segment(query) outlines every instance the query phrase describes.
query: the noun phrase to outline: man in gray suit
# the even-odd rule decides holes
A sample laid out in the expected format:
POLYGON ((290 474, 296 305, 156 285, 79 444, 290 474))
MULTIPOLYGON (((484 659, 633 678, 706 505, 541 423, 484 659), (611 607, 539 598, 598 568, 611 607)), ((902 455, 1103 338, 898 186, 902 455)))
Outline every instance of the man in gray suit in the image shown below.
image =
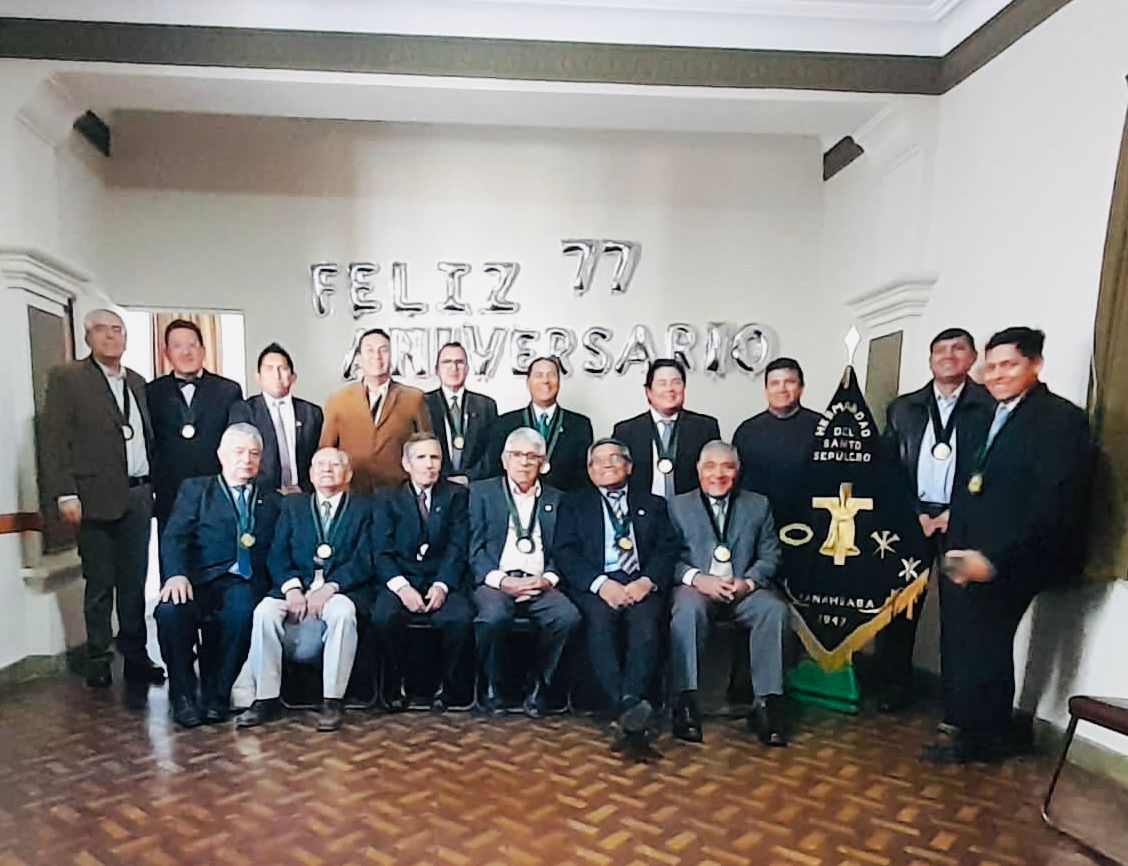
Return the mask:
POLYGON ((750 660, 756 703, 747 723, 765 745, 786 746, 783 704, 782 642, 788 607, 772 590, 772 580, 780 561, 781 551, 768 500, 761 494, 735 488, 740 466, 736 449, 719 439, 704 445, 697 462, 700 489, 676 496, 670 512, 686 543, 676 569, 671 628, 673 715, 672 732, 676 738, 699 743, 703 738, 696 696, 699 656, 704 653, 711 619, 724 616, 749 629, 750 660))
POLYGON ((557 587, 560 578, 555 572, 551 552, 561 492, 539 481, 540 468, 546 457, 546 442, 539 431, 521 426, 507 436, 501 453, 506 475, 473 483, 470 489, 471 533, 469 559, 476 586, 474 593, 476 638, 487 681, 483 705, 486 712, 497 716, 508 710, 500 689, 504 641, 517 616, 527 617, 538 628, 538 653, 535 676, 522 708, 530 718, 541 718, 547 709, 547 692, 558 671, 566 643, 582 621, 577 608, 557 587))

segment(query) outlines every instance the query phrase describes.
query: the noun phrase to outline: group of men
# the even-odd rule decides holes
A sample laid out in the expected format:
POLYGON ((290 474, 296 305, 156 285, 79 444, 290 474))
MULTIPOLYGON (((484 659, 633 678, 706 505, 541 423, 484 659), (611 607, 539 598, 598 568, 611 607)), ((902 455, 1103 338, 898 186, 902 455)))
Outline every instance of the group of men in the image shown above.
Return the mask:
MULTIPOLYGON (((296 373, 288 352, 272 343, 257 358, 261 394, 244 401, 238 384, 205 371, 202 334, 192 322, 176 319, 163 333, 171 373, 148 384, 121 365, 126 329, 115 313, 100 309, 84 320, 91 357, 53 370, 46 410, 52 487, 64 518, 77 525, 85 576, 90 686, 110 685, 110 617, 115 589, 126 681, 159 684, 164 674, 145 653, 143 592, 150 511, 159 520, 162 587, 155 615, 175 721, 187 727, 228 719, 232 684, 248 657, 256 696, 235 723, 252 727, 279 715, 283 656, 322 658, 323 699, 318 729, 337 730, 362 626, 371 626, 386 670, 383 700, 392 709, 403 707, 409 624, 425 619, 441 633, 443 674, 431 702, 436 711, 450 706, 458 666, 475 645, 485 674, 480 706, 491 715, 521 708, 534 719, 547 713, 566 676, 590 676, 627 739, 644 743, 650 730, 663 646, 669 644, 672 733, 690 742, 703 739, 696 686, 710 622, 725 616, 747 627, 755 703, 748 725, 767 745, 786 745, 782 649, 787 615, 776 527, 802 511, 794 483, 810 453, 818 414, 802 407, 803 372, 794 359, 776 358, 764 373, 768 410, 740 424, 730 444, 721 439, 717 419, 685 409, 686 370, 676 359, 656 359, 645 373, 646 411, 615 425, 610 437, 596 439, 589 418, 558 405, 561 365, 552 357, 535 359, 526 373, 530 403, 500 416, 493 398, 467 390, 467 352, 456 342, 441 347, 435 367, 441 387, 426 393, 392 380, 390 336, 374 328, 358 340, 359 380, 332 395, 323 409, 292 396, 296 373), (522 701, 510 701, 506 643, 518 618, 533 624, 537 649, 522 701), (570 645, 587 651, 583 663, 566 663, 570 645)), ((966 376, 976 358, 971 334, 945 331, 932 344, 933 383, 892 405, 887 433, 918 487, 922 528, 935 542, 947 576, 941 583, 947 741, 932 757, 976 760, 998 745, 1003 702, 1009 719, 1014 677, 1002 695, 1014 629, 1045 571, 1062 560, 1060 528, 1031 493, 1033 467, 1062 480, 1045 497, 1075 492, 1081 465, 1063 460, 1084 430, 1084 415, 1040 386, 1041 332, 1012 328, 988 344, 987 392, 966 376), (1008 497, 1024 500, 1013 519, 997 514, 1008 497), (992 423, 996 399, 1016 421, 992 423)), ((899 624, 882 641, 883 709, 898 710, 911 696, 912 627, 899 624)))

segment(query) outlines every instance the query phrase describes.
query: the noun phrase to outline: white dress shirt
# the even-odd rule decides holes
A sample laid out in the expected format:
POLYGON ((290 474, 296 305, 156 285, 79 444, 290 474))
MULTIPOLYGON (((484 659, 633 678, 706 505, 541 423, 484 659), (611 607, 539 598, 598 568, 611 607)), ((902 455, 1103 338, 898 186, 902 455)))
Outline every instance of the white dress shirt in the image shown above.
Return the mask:
POLYGON ((186 403, 191 406, 196 390, 196 384, 203 372, 202 370, 191 376, 187 376, 174 373, 174 379, 179 380, 190 380, 189 384, 181 386, 177 385, 178 389, 182 395, 186 403))
MULTIPOLYGON (((559 577, 554 573, 545 571, 544 551, 539 518, 533 528, 532 539, 535 548, 530 554, 522 553, 517 547, 518 536, 507 509, 506 514, 507 533, 499 561, 499 567, 486 574, 485 584, 499 590, 502 582, 508 571, 523 571, 532 576, 543 577, 554 586, 558 585, 559 577)), ((528 526, 533 512, 533 508, 542 491, 538 480, 527 493, 522 493, 513 482, 506 478, 522 526, 528 526)))
MULTIPOLYGON (((652 483, 650 491, 653 495, 663 498, 665 497, 665 474, 660 471, 658 467, 659 458, 657 442, 652 442, 650 447, 652 463, 652 483)), ((676 424, 679 414, 676 412, 669 416, 664 416, 651 407, 650 412, 656 430, 661 438, 662 432, 661 422, 666 421, 676 424)), ((671 437, 674 430, 671 428, 671 437)))
POLYGON ((300 484, 296 460, 296 418, 292 395, 288 394, 281 398, 276 398, 264 393, 263 397, 267 404, 274 426, 277 440, 281 442, 282 437, 285 437, 289 462, 289 469, 291 484, 296 485, 300 484))
POLYGON ((369 404, 370 411, 376 408, 379 401, 379 409, 375 413, 373 417, 373 425, 378 424, 381 417, 387 401, 387 396, 391 380, 389 378, 386 382, 374 391, 365 386, 369 404))
MULTIPOLYGON (((330 507, 328 515, 330 523, 335 516, 343 496, 343 491, 328 497, 316 492, 316 507, 319 521, 324 513, 324 503, 329 503, 330 507)), ((323 570, 319 567, 315 569, 309 592, 315 591, 325 584, 323 570)), ((283 596, 291 589, 302 589, 302 580, 298 577, 292 577, 282 585, 281 590, 283 596)))
MULTIPOLYGON (((917 466, 917 493, 919 501, 950 504, 956 465, 956 437, 954 428, 948 443, 952 450, 951 454, 947 460, 939 460, 933 456, 932 449, 936 442, 936 438, 930 411, 929 416, 923 432, 917 466)), ((947 424, 965 385, 961 385, 949 396, 944 395, 934 383, 933 395, 936 400, 942 426, 947 424)))
MULTIPOLYGON (((451 400, 457 397, 459 402, 459 413, 462 419, 466 417, 466 398, 467 394, 465 386, 456 392, 443 385, 441 391, 444 402, 443 424, 449 451, 453 462, 454 452, 461 449, 455 449, 453 441, 454 433, 451 428, 448 418, 450 412, 451 400)), ((460 464, 452 474, 459 475, 462 469, 460 464)), ((463 432, 464 438, 466 433, 464 428, 463 432)))
MULTIPOLYGON (((619 549, 615 535, 615 530, 606 508, 601 503, 600 508, 603 520, 604 548, 604 565, 605 573, 598 575, 592 582, 589 587, 590 592, 597 594, 604 583, 609 579, 606 572, 611 572, 619 570, 619 549)), ((632 520, 629 530, 629 536, 634 544, 634 550, 638 550, 637 539, 632 520)), ((600 495, 611 504, 607 489, 599 488, 600 495)), ((629 494, 626 494, 626 500, 629 515, 630 504, 629 494)), ((639 577, 645 576, 640 573, 639 577)))
MULTIPOLYGON (((137 395, 130 389, 130 410, 129 423, 135 434, 125 442, 127 465, 127 472, 130 477, 142 477, 150 474, 150 469, 146 446, 143 421, 137 395)), ((120 372, 115 374, 108 368, 98 363, 99 368, 106 377, 118 407, 124 416, 124 400, 126 383, 125 366, 121 367, 120 372)))
MULTIPOLYGON (((719 499, 710 496, 706 497, 717 525, 723 529, 728 509, 733 507, 731 494, 719 499)), ((725 578, 734 577, 732 560, 723 563, 718 561, 715 557, 711 557, 709 566, 708 574, 719 577, 725 578)), ((702 573, 699 568, 689 568, 682 577, 682 583, 687 586, 692 586, 694 578, 702 573)), ((753 590, 757 588, 755 582, 745 578, 740 578, 746 581, 753 590)))

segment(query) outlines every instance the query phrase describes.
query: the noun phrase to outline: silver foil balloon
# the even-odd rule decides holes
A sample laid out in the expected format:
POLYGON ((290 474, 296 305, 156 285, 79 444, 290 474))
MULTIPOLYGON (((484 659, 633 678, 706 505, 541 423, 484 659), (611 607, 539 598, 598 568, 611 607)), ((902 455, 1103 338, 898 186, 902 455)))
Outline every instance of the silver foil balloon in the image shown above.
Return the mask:
POLYGON ((352 307, 352 318, 358 319, 367 314, 379 312, 382 306, 379 300, 373 297, 375 289, 374 278, 380 269, 379 264, 367 262, 354 262, 349 264, 349 288, 352 307))
POLYGON ((727 322, 711 322, 707 325, 704 352, 704 369, 708 372, 723 377, 727 371, 727 364, 728 352, 731 342, 732 325, 727 322))
POLYGON ((482 269, 484 273, 496 275, 496 281, 494 286, 488 294, 485 306, 479 309, 479 313, 496 314, 512 314, 518 312, 521 308, 519 303, 508 299, 508 293, 512 288, 520 272, 520 265, 516 262, 486 262, 482 269))
POLYGON ((513 328, 510 332, 510 339, 511 353, 513 360, 511 371, 514 375, 523 376, 527 374, 529 366, 539 353, 536 344, 540 337, 540 331, 520 329, 513 328))
POLYGON ((462 300, 462 278, 471 271, 471 266, 465 263, 449 262, 443 262, 437 263, 437 269, 445 275, 445 299, 437 306, 437 310, 441 312, 467 314, 471 312, 471 306, 462 300))
POLYGON ((623 375, 635 364, 648 365, 656 356, 652 338, 648 327, 644 325, 635 325, 632 329, 628 338, 615 364, 616 374, 623 375))
POLYGON ((349 347, 343 359, 342 372, 342 379, 349 380, 355 379, 359 365, 358 353, 360 341, 367 328, 361 327, 354 330, 349 347))
POLYGON ((570 356, 575 351, 577 344, 575 332, 570 329, 559 327, 549 327, 544 331, 543 342, 543 354, 550 357, 555 357, 559 361, 563 375, 570 375, 571 371, 570 356))
POLYGON ((581 346, 592 356, 580 365, 584 371, 590 374, 601 377, 606 375, 612 368, 613 359, 611 353, 605 346, 613 337, 613 330, 600 326, 592 326, 585 330, 581 338, 581 346))
POLYGON ((397 328, 391 330, 392 344, 391 348, 392 360, 392 375, 400 377, 410 375, 415 378, 425 378, 431 371, 430 359, 428 351, 428 330, 424 328, 411 328, 401 329, 397 328))
POLYGON ((577 267, 572 280, 572 287, 576 295, 584 295, 590 288, 602 248, 602 241, 595 239, 568 239, 560 241, 563 255, 578 255, 577 267))
POLYGON ((618 261, 612 276, 611 289, 612 294, 620 294, 626 292, 635 273, 641 256, 641 243, 633 241, 604 240, 602 244, 602 253, 607 254, 618 254, 618 261))
POLYGON ((393 307, 395 312, 411 316, 422 314, 428 310, 428 306, 425 302, 409 300, 408 295, 407 272, 407 264, 403 262, 393 262, 391 272, 393 307))
POLYGON ((501 362, 506 342, 507 329, 496 327, 491 329, 488 341, 483 345, 480 329, 475 325, 465 324, 462 329, 463 342, 467 352, 470 372, 479 379, 490 379, 496 374, 501 362))
POLYGON ((696 344, 698 338, 697 329, 687 323, 671 323, 667 328, 666 339, 667 355, 679 361, 688 372, 693 370, 692 351, 696 344))
POLYGON ((751 373, 758 373, 766 367, 772 357, 775 344, 774 335, 766 326, 756 323, 749 323, 740 328, 734 336, 730 355, 742 369, 751 373))
POLYGON ((450 342, 463 342, 462 337, 462 327, 436 326, 433 330, 433 343, 435 359, 437 362, 437 355, 440 348, 450 342))
POLYGON ((311 298, 315 315, 320 318, 326 318, 332 310, 331 297, 335 292, 335 279, 339 272, 338 266, 334 263, 326 262, 321 262, 310 265, 311 285, 311 298))

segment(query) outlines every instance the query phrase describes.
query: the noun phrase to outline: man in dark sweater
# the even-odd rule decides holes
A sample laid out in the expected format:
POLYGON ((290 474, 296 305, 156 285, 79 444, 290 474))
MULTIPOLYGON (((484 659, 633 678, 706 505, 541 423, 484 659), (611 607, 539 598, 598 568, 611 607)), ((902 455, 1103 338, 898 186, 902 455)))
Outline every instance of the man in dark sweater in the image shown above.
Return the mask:
POLYGON ((804 375, 799 363, 791 358, 781 357, 770 362, 765 370, 765 390, 768 406, 766 410, 742 422, 734 433, 733 444, 738 451, 741 467, 740 486, 766 496, 771 504, 776 526, 786 526, 802 508, 802 504, 795 501, 798 477, 802 466, 811 451, 814 433, 820 414, 803 407, 800 402, 804 387, 804 375))

